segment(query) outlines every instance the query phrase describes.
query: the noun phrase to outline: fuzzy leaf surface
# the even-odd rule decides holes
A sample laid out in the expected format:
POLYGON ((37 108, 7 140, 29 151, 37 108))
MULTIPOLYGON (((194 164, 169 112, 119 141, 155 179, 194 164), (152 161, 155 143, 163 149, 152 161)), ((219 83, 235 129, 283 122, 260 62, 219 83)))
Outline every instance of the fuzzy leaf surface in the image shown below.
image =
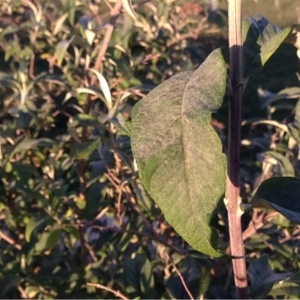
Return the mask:
POLYGON ((132 150, 137 162, 142 183, 161 209, 170 225, 195 249, 203 253, 217 257, 222 255, 218 250, 218 239, 216 231, 210 227, 211 218, 219 202, 223 197, 225 189, 226 164, 222 152, 222 144, 214 129, 210 125, 211 113, 216 111, 221 105, 225 94, 227 73, 226 66, 220 50, 215 50, 198 69, 193 72, 183 72, 172 77, 157 87, 135 106, 133 111, 132 134, 132 150))

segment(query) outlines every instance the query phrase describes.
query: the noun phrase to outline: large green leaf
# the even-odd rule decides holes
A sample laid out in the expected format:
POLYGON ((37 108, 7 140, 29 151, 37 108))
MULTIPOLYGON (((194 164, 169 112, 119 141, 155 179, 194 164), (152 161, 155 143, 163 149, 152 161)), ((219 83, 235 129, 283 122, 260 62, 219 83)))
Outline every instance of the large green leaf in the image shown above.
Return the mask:
POLYGON ((203 253, 217 257, 222 255, 218 250, 218 239, 216 231, 210 227, 210 221, 219 201, 223 197, 225 186, 226 165, 222 151, 222 145, 218 136, 210 124, 211 114, 221 106, 225 92, 227 72, 225 63, 220 50, 215 50, 195 72, 183 72, 172 77, 157 87, 135 106, 133 111, 132 134, 132 150, 137 162, 142 183, 161 209, 166 219, 183 238, 194 248, 203 253))
POLYGON ((252 201, 253 207, 262 208, 270 208, 277 211, 296 224, 300 224, 300 203, 299 199, 300 191, 300 180, 296 178, 292 177, 275 177, 264 181, 258 188, 253 197, 252 201))

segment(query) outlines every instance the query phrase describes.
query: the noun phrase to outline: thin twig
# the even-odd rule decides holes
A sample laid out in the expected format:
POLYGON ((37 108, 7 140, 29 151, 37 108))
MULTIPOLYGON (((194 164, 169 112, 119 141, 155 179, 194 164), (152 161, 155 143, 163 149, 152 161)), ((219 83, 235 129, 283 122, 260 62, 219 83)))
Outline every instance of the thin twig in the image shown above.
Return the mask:
MULTIPOLYGON (((111 12, 111 16, 110 21, 106 28, 106 30, 101 47, 95 62, 94 69, 99 71, 102 67, 103 59, 107 50, 112 34, 114 30, 117 19, 120 14, 122 5, 122 0, 118 0, 111 12)), ((95 75, 94 74, 91 80, 91 85, 95 84, 97 80, 97 76, 95 75)))
POLYGON ((167 48, 168 48, 181 41, 184 40, 191 38, 191 39, 196 40, 200 37, 199 36, 205 28, 206 26, 207 18, 205 17, 206 18, 202 18, 197 28, 193 30, 194 31, 182 35, 178 37, 173 39, 167 43, 167 48))
POLYGON ((22 248, 22 246, 14 241, 13 239, 4 233, 0 230, 0 239, 2 239, 6 241, 8 243, 16 248, 17 250, 21 250, 22 248))
POLYGON ((112 293, 113 294, 118 298, 125 300, 129 300, 129 298, 128 298, 120 292, 118 291, 116 291, 110 288, 98 283, 99 284, 93 283, 87 283, 87 286, 95 287, 100 289, 105 290, 112 293))
POLYGON ((244 257, 232 259, 235 284, 238 298, 243 299, 248 299, 248 288, 244 246, 242 235, 241 218, 242 212, 240 208, 240 184, 239 180, 240 174, 240 150, 241 128, 241 102, 243 90, 243 56, 241 24, 241 0, 232 0, 228 2, 229 26, 229 40, 231 93, 229 111, 228 164, 227 187, 227 205, 229 229, 231 254, 236 257, 244 257))
POLYGON ((190 299, 194 299, 193 295, 191 293, 183 277, 180 272, 176 266, 173 262, 169 255, 166 253, 164 253, 165 255, 168 259, 172 265, 182 284, 190 299))
POLYGON ((253 236, 254 234, 258 232, 258 230, 262 228, 265 224, 269 223, 277 214, 278 216, 278 212, 272 212, 267 214, 267 213, 258 210, 254 210, 254 212, 251 220, 247 228, 243 233, 243 239, 244 241, 249 238, 253 236))

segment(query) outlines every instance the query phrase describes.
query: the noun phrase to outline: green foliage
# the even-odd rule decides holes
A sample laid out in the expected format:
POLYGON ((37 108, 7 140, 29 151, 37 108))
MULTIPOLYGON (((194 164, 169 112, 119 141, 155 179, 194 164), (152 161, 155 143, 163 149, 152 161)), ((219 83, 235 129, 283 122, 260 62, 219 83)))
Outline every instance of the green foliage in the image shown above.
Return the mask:
POLYGON ((277 26, 269 22, 266 18, 259 16, 243 21, 243 38, 244 46, 243 44, 244 56, 244 71, 245 77, 252 76, 256 73, 261 70, 261 69, 280 46, 288 37, 292 32, 292 27, 286 27, 283 31, 277 26))
MULTIPOLYGON (((204 1, 195 2, 153 0, 141 5, 137 2, 122 1, 124 9, 118 17, 100 68, 95 67, 97 56, 102 48, 110 19, 110 6, 115 5, 115 1, 36 0, 4 0, 0 7, 0 170, 1 177, 0 192, 0 298, 108 298, 117 297, 109 290, 118 291, 129 298, 189 298, 184 283, 195 298, 232 298, 234 294, 230 260, 212 259, 194 250, 182 240, 164 219, 162 213, 140 184, 130 147, 131 111, 137 101, 161 82, 178 72, 196 69, 214 49, 226 45, 226 30, 207 20, 212 18, 204 1)), ((273 176, 294 175, 299 177, 298 151, 299 143, 299 89, 290 89, 295 83, 285 81, 277 88, 269 89, 267 84, 273 80, 267 76, 261 82, 259 93, 254 89, 254 107, 261 105, 262 115, 248 115, 244 121, 242 167, 243 199, 250 202, 257 181, 273 176)), ((297 227, 284 217, 267 212, 255 211, 252 217, 257 229, 245 238, 247 251, 259 257, 268 252, 270 268, 276 273, 293 272, 299 268, 297 248, 299 235, 297 227)), ((273 298, 299 297, 299 278, 294 274, 281 285, 275 282, 269 294, 273 298)), ((218 229, 221 245, 226 247, 228 241, 226 216, 221 206, 210 223, 218 229)), ((212 117, 222 141, 226 141, 226 124, 222 111, 212 117)), ((284 46, 279 46, 287 31, 283 31, 267 66, 284 46)), ((223 11, 216 11, 218 23, 224 26, 226 19, 223 11)), ((248 214, 243 225, 249 232, 252 223, 248 214)), ((254 83, 250 79, 249 90, 254 83)), ((208 129, 209 112, 206 123, 208 129)))
POLYGON ((252 284, 253 294, 259 297, 263 298, 267 296, 271 290, 274 283, 279 282, 282 284, 283 280, 288 280, 292 273, 282 273, 274 274, 268 262, 268 255, 263 255, 259 258, 254 260, 250 263, 248 271, 250 279, 252 284))
POLYGON ((226 67, 221 51, 215 50, 195 72, 184 72, 172 77, 150 92, 134 109, 133 113, 132 136, 131 135, 133 153, 137 161, 140 176, 143 183, 149 193, 159 205, 167 220, 182 237, 195 249, 203 253, 214 256, 219 257, 217 232, 209 227, 214 211, 225 192, 226 163, 222 154, 222 144, 214 130, 210 125, 211 112, 216 112, 221 105, 225 94, 227 73, 226 67))
POLYGON ((277 211, 283 215, 296 224, 300 224, 300 204, 298 200, 299 195, 300 191, 300 180, 296 178, 292 177, 276 177, 265 180, 258 188, 253 197, 252 201, 253 207, 271 208, 277 211))

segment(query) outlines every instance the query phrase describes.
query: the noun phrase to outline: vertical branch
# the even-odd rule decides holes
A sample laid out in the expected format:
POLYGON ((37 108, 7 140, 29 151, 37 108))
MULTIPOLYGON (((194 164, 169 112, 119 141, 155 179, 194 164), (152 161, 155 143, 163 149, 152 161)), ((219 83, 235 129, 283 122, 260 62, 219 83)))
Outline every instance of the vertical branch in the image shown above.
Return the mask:
MULTIPOLYGON (((242 237, 241 218, 242 213, 240 207, 240 185, 239 181, 240 155, 241 123, 241 102, 243 90, 243 59, 241 15, 241 0, 228 0, 229 26, 229 41, 230 63, 230 81, 232 94, 230 98, 229 121, 228 159, 227 192, 227 206, 229 227, 231 254, 237 257, 243 257, 245 254, 243 241, 242 237)), ((245 258, 232 259, 235 284, 237 291, 237 297, 241 299, 248 299, 247 276, 245 258)))

